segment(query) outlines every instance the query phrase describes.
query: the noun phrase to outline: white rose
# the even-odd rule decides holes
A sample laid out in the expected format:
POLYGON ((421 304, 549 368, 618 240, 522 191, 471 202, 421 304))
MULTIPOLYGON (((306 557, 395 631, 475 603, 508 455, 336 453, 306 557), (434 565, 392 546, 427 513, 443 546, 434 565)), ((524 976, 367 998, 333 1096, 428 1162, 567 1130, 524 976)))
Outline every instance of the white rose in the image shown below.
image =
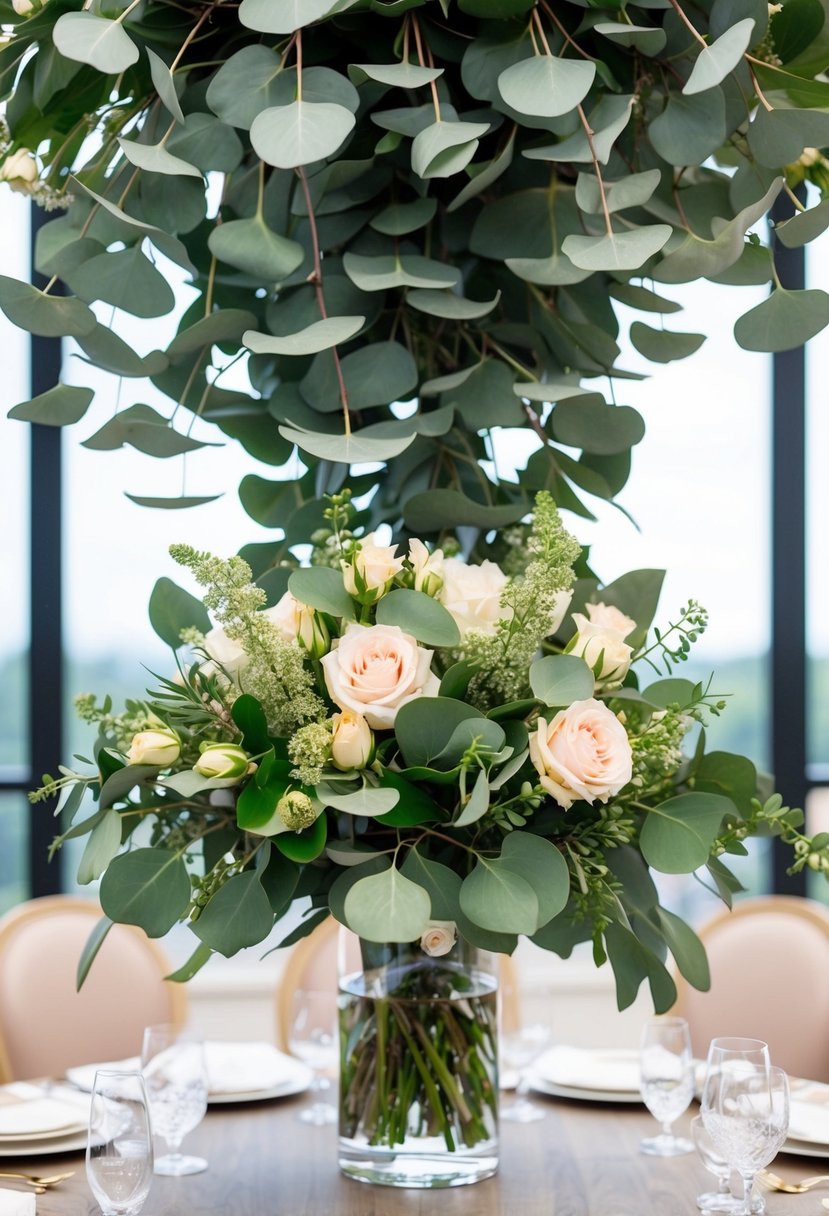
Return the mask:
POLYGON ((574 613, 573 618, 577 627, 577 634, 568 646, 568 652, 583 658, 593 672, 597 683, 621 683, 629 669, 633 650, 623 639, 623 635, 612 629, 608 629, 593 623, 580 613, 574 613))
POLYGON ((604 703, 592 698, 574 702, 567 708, 558 712, 549 723, 543 717, 538 720, 536 731, 529 739, 530 757, 540 777, 540 783, 566 811, 576 800, 605 803, 628 783, 632 776, 632 756, 630 744, 623 725, 604 703))
POLYGON ((22 16, 27 16, 33 12, 35 7, 33 0, 12 0, 12 7, 16 14, 22 16))
POLYGON ((509 579, 493 561, 485 560, 479 565, 470 565, 458 558, 446 558, 443 564, 444 585, 438 597, 456 621, 463 638, 468 631, 473 630, 487 634, 494 634, 497 621, 510 616, 512 610, 501 607, 500 596, 509 579))
POLYGON ((444 581, 443 575, 444 559, 443 551, 439 548, 430 553, 425 544, 418 539, 411 539, 409 546, 408 558, 414 577, 413 588, 434 597, 439 593, 444 581))
POLYGON ((548 632, 551 635, 556 633, 562 625, 570 605, 573 595, 572 589, 557 592, 554 597, 553 612, 548 632))
POLYGON ((193 768, 200 776, 213 780, 221 780, 224 787, 236 785, 249 771, 251 762, 247 752, 239 745, 227 743, 202 744, 202 751, 193 768))
POLYGON ((431 957, 439 957, 448 954, 455 944, 456 936, 456 926, 454 921, 447 921, 433 920, 428 922, 427 926, 421 937, 420 944, 423 951, 431 957))
POLYGON ((299 632, 301 612, 305 606, 297 600, 288 590, 283 595, 275 605, 263 611, 263 615, 275 626, 282 639, 286 641, 295 641, 299 632))
POLYGON ((397 712, 403 705, 421 696, 438 696, 440 681, 429 669, 433 652, 419 646, 414 638, 396 626, 375 625, 366 627, 351 623, 332 651, 321 659, 326 685, 330 696, 340 709, 362 714, 372 729, 389 729, 393 727, 397 712))
POLYGON ((368 763, 373 750, 373 736, 366 720, 362 714, 346 709, 339 713, 334 713, 332 721, 332 737, 331 756, 335 766, 345 771, 364 768, 368 763))
POLYGON ((164 728, 153 728, 138 733, 133 736, 127 756, 129 765, 152 765, 162 767, 171 766, 180 756, 180 739, 174 731, 164 728))
POLYGON ((586 604, 586 610, 591 623, 603 629, 619 633, 624 640, 636 627, 636 622, 614 606, 602 603, 586 604))
POLYGON ((0 166, 0 180, 8 182, 13 190, 23 193, 31 193, 32 184, 38 179, 37 165, 29 149, 22 148, 5 158, 0 166))
POLYGON ((397 545, 381 546, 376 543, 376 534, 370 534, 359 542, 360 547, 350 562, 342 562, 344 583, 348 593, 362 602, 373 603, 382 596, 393 579, 403 569, 404 559, 396 557, 397 545))
MULTIPOLYGON (((203 647, 208 656, 225 670, 229 676, 237 675, 250 661, 247 653, 239 642, 228 637, 223 628, 215 627, 205 636, 203 647)), ((202 671, 206 674, 211 674, 215 669, 212 664, 203 664, 202 671)))

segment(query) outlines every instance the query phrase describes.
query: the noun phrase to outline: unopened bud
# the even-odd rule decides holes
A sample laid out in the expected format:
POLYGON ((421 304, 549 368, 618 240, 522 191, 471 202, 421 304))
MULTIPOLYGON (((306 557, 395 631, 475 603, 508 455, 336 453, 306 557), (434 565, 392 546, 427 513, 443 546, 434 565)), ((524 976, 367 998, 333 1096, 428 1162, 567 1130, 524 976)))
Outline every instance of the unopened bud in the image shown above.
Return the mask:
POLYGON ((310 797, 301 790, 293 790, 287 792, 277 803, 277 813, 286 827, 293 831, 300 831, 310 826, 315 822, 318 813, 310 797))

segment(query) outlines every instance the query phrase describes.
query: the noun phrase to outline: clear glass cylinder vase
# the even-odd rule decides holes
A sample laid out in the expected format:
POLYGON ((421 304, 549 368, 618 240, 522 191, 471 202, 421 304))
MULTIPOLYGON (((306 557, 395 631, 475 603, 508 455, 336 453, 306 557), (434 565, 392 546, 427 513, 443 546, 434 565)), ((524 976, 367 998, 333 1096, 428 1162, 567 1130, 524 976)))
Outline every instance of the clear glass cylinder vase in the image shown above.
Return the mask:
POLYGON ((354 938, 350 950, 341 941, 339 998, 340 1069, 339 1166, 346 1175, 360 1181, 401 1187, 440 1188, 477 1182, 494 1174, 498 1164, 497 970, 494 957, 458 938, 450 950, 438 957, 428 955, 418 942, 377 944, 354 938))

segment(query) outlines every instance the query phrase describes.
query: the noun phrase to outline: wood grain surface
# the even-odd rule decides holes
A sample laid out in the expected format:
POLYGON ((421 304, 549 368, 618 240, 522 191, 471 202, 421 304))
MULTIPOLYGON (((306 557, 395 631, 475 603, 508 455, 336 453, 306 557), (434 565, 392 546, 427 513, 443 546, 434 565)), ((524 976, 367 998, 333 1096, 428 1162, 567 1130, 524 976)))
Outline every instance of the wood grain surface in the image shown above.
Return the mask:
MULTIPOLYGON (((714 1189, 715 1183, 694 1154, 666 1160, 641 1155, 638 1141, 658 1129, 643 1109, 537 1097, 547 1117, 532 1124, 501 1123, 500 1173, 486 1182, 435 1192, 373 1186, 346 1179, 337 1172, 336 1128, 308 1126, 298 1120, 302 1098, 214 1108, 185 1142, 185 1151, 205 1155, 211 1164, 205 1173, 181 1179, 155 1178, 141 1216, 695 1216, 697 1192, 714 1189)), ((95 1216, 99 1211, 86 1182, 83 1155, 70 1155, 1 1159, 0 1169, 46 1174, 75 1167, 75 1177, 37 1198, 37 1216, 95 1216)), ((820 1211, 819 1194, 829 1194, 829 1187, 808 1196, 767 1195, 767 1216, 793 1216, 820 1211)), ((829 1170, 828 1161, 780 1156, 773 1168, 789 1180, 829 1170)))

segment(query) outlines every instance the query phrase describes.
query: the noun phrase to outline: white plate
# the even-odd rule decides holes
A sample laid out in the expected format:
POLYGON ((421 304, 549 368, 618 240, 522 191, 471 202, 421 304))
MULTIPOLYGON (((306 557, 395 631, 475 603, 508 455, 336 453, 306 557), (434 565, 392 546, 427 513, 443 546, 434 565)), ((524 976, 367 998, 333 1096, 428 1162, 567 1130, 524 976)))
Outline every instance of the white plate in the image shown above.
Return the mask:
POLYGON ((559 1097, 582 1101, 621 1104, 642 1104, 641 1094, 637 1091, 601 1090, 593 1088, 587 1089, 561 1085, 540 1077, 530 1077, 530 1088, 537 1092, 548 1096, 559 1097))
POLYGON ((0 1158, 19 1158, 41 1156, 49 1156, 72 1152, 80 1152, 86 1150, 87 1136, 86 1131, 47 1141, 32 1141, 25 1139, 16 1142, 6 1141, 0 1144, 0 1158))
POLYGON ((804 1156, 818 1158, 829 1158, 829 1145, 811 1142, 792 1140, 787 1140, 779 1151, 787 1155, 804 1156))
POLYGON ((210 1093, 208 1097, 208 1105, 214 1105, 253 1102, 285 1097, 303 1092, 308 1089, 311 1083, 312 1077, 310 1071, 307 1076, 297 1076, 289 1079, 277 1086, 267 1089, 225 1094, 215 1093, 210 1093))

